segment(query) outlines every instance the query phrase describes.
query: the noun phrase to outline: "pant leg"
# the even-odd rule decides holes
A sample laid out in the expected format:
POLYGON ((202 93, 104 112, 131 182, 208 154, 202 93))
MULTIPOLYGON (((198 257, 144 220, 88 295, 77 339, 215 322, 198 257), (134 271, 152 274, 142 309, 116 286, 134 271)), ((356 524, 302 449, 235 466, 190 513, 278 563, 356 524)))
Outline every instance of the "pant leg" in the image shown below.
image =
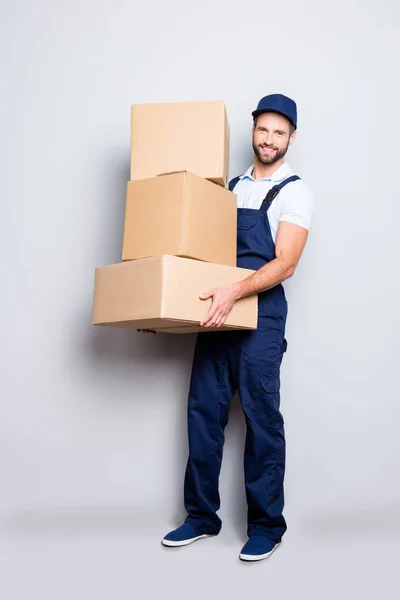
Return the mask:
POLYGON ((198 334, 195 350, 188 402, 188 421, 189 455, 185 474, 184 491, 185 508, 188 514, 186 521, 203 533, 218 533, 221 527, 221 521, 216 513, 220 506, 220 499, 218 487, 224 440, 224 430, 228 421, 229 405, 235 391, 235 387, 226 349, 229 337, 228 332, 208 333, 198 334))
POLYGON ((278 543, 286 530, 286 523, 282 513, 284 505, 285 439, 284 422, 280 409, 280 367, 286 344, 284 337, 284 320, 260 316, 257 330, 244 338, 240 351, 238 368, 239 372, 238 382, 239 394, 247 426, 244 457, 246 495, 248 506, 248 535, 264 535, 278 543))

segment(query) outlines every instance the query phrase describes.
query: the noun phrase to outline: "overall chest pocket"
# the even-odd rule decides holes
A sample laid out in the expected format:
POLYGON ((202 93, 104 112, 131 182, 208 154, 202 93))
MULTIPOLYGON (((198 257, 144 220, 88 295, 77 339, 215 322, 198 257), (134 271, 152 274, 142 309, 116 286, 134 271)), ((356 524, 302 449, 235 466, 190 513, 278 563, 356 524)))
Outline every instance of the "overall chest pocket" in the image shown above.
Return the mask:
POLYGON ((240 230, 247 230, 253 228, 256 224, 258 220, 258 215, 243 215, 239 217, 237 224, 237 229, 240 230))

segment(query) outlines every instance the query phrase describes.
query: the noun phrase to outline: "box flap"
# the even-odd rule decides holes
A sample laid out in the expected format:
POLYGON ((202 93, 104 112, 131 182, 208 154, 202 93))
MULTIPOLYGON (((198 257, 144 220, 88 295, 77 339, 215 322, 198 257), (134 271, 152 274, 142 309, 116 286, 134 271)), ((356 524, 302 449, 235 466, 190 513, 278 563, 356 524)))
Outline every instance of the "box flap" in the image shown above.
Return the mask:
POLYGON ((169 171, 157 174, 157 177, 161 177, 167 175, 182 173, 186 173, 188 171, 186 170, 177 170, 173 171, 169 171))

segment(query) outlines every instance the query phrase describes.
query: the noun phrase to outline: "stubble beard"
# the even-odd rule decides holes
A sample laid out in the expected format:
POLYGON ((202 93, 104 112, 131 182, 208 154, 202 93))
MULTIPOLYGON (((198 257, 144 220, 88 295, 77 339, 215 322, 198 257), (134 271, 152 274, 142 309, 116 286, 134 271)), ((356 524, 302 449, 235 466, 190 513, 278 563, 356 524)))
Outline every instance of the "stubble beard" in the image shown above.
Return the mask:
POLYGON ((276 153, 270 156, 263 156, 259 147, 255 145, 253 140, 253 150, 259 161, 263 164, 267 165, 271 165, 275 163, 285 156, 289 146, 289 142, 285 148, 281 150, 274 148, 272 149, 277 149, 276 153))

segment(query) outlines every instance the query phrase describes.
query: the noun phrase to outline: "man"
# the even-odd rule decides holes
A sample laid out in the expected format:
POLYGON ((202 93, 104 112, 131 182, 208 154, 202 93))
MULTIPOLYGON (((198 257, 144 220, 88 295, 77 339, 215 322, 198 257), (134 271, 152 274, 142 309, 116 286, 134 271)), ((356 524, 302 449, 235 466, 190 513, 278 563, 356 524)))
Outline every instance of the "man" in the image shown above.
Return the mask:
POLYGON ((279 93, 262 98, 254 112, 253 135, 254 164, 243 175, 232 180, 229 186, 238 196, 238 215, 237 266, 256 270, 248 278, 234 284, 213 289, 201 295, 202 299, 213 298, 210 310, 202 323, 204 327, 221 328, 235 301, 258 293, 258 327, 253 331, 204 332, 198 335, 195 349, 188 404, 189 455, 184 482, 185 507, 188 514, 184 524, 165 536, 161 543, 166 546, 182 546, 219 533, 222 520, 216 515, 220 505, 218 486, 224 438, 231 398, 238 390, 247 426, 244 461, 246 494, 248 509, 248 540, 239 555, 240 559, 250 561, 267 558, 279 544, 287 527, 282 513, 284 502, 285 439, 283 418, 280 411, 280 365, 287 345, 284 337, 287 308, 282 282, 293 275, 306 242, 313 212, 313 198, 309 188, 290 169, 285 160, 286 151, 296 138, 297 108, 294 101, 279 93))

